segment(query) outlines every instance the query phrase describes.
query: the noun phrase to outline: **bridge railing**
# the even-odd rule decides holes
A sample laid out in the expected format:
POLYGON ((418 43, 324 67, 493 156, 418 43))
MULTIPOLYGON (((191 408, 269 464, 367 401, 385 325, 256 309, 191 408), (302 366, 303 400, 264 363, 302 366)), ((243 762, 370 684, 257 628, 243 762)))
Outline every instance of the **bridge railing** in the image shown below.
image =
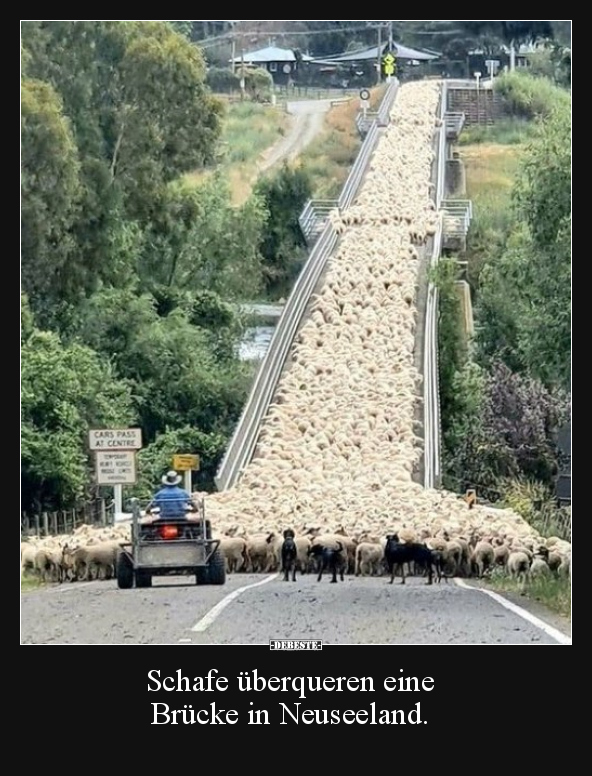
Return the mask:
MULTIPOLYGON (((429 281, 425 320, 424 357, 424 484, 426 488, 434 488, 440 484, 441 474, 441 429, 439 385, 438 340, 438 288, 429 281)), ((437 147, 435 202, 437 211, 441 211, 445 190, 446 154, 446 124, 444 119, 447 102, 447 84, 442 81, 439 113, 440 123, 437 147)), ((430 269, 438 264, 443 242, 443 225, 441 216, 433 242, 433 249, 430 261, 430 269)))
MULTIPOLYGON (((326 222, 295 284, 276 327, 268 349, 262 361, 240 418, 215 478, 217 490, 225 490, 233 486, 252 457, 258 438, 261 424, 267 412, 294 338, 305 314, 306 308, 326 266, 327 261, 337 243, 338 237, 330 222, 326 222)), ((378 121, 375 121, 366 136, 355 162, 345 183, 337 204, 340 210, 348 209, 357 195, 379 136, 378 121)), ((379 112, 384 117, 389 117, 398 89, 398 81, 394 80, 385 93, 379 112)))

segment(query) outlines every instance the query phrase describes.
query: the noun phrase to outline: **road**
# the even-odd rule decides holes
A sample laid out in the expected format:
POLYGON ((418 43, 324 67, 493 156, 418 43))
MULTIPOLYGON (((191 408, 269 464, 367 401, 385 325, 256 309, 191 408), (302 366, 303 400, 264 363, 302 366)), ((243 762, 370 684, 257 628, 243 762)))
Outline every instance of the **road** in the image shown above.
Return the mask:
POLYGON ((286 135, 264 153, 258 165, 258 173, 264 172, 281 161, 293 159, 310 143, 322 128, 324 116, 331 106, 331 100, 305 100, 287 103, 286 110, 293 118, 290 128, 286 135))
POLYGON ((229 576, 224 587, 190 585, 190 578, 156 578, 152 589, 118 590, 115 581, 61 584, 25 593, 21 597, 21 641, 22 645, 199 644, 227 645, 269 644, 269 639, 322 639, 325 645, 366 644, 421 645, 480 644, 532 644, 547 645, 567 643, 559 631, 569 634, 565 626, 542 628, 540 620, 528 621, 479 589, 461 587, 453 581, 427 587, 423 579, 409 578, 403 587, 398 578, 391 587, 386 578, 365 578, 347 577, 343 583, 331 584, 326 577, 318 584, 314 575, 298 576, 296 583, 284 583, 277 575, 234 574, 229 576))

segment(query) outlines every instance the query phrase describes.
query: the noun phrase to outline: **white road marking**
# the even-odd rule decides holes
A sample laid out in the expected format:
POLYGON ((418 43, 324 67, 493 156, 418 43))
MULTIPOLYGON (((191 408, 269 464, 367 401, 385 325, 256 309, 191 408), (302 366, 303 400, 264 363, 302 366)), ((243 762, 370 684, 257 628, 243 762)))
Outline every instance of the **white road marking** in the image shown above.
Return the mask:
POLYGON ((560 643, 566 645, 571 645, 572 641, 571 637, 567 636, 557 629, 537 617, 521 607, 513 603, 497 593, 483 588, 474 587, 469 585, 459 578, 455 578, 454 581, 460 588, 481 592, 487 595, 504 607, 526 620, 540 629, 560 643))
POLYGON ((225 608, 242 593, 249 589, 251 589, 267 583, 278 578, 278 573, 269 575, 262 580, 255 583, 238 588, 234 591, 226 596, 217 604, 202 618, 189 630, 195 632, 203 632, 214 622, 225 608))

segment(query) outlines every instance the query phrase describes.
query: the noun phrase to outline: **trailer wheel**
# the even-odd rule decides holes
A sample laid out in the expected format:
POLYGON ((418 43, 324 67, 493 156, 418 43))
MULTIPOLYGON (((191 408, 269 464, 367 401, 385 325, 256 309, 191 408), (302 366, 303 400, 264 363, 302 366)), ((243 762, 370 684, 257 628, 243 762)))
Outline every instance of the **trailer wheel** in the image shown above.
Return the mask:
POLYGON ((218 548, 211 557, 208 569, 209 583, 213 585, 221 585, 225 584, 226 578, 226 570, 225 557, 218 548))
POLYGON ((152 576, 149 572, 137 570, 135 576, 135 582, 137 588, 145 588, 152 587, 152 576))
POLYGON ((134 579, 134 574, 133 565, 128 555, 124 552, 120 552, 116 561, 116 576, 118 588, 123 589, 129 589, 133 587, 134 579))
POLYGON ((196 578, 196 585, 202 585, 207 584, 209 580, 208 567, 200 567, 196 569, 195 580, 196 578))

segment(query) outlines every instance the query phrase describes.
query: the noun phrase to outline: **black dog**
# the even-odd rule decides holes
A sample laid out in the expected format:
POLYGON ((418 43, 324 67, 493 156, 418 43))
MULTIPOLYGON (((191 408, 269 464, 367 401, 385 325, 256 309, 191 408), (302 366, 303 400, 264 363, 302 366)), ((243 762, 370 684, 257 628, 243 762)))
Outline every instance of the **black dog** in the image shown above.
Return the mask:
POLYGON ((323 571, 328 570, 332 572, 332 576, 331 583, 337 583, 337 572, 339 571, 341 581, 344 581, 344 571, 348 561, 343 556, 343 543, 337 542, 337 548, 327 548, 320 544, 314 544, 309 547, 307 552, 309 556, 313 556, 317 564, 318 576, 317 581, 321 582, 323 571))
POLYGON ((401 584, 405 584, 405 577, 404 564, 413 562, 419 566, 427 569, 428 575, 428 580, 427 584, 431 585, 433 582, 433 558, 431 550, 424 544, 412 543, 400 543, 399 538, 397 534, 392 534, 387 536, 384 555, 390 576, 390 584, 394 583, 393 582, 397 567, 401 568, 401 584))
POLYGON ((283 581, 289 581, 289 576, 291 571, 292 577, 292 581, 296 581, 297 547, 294 540, 295 534, 293 530, 288 529, 283 532, 284 539, 281 550, 281 555, 282 569, 284 573, 283 581))

